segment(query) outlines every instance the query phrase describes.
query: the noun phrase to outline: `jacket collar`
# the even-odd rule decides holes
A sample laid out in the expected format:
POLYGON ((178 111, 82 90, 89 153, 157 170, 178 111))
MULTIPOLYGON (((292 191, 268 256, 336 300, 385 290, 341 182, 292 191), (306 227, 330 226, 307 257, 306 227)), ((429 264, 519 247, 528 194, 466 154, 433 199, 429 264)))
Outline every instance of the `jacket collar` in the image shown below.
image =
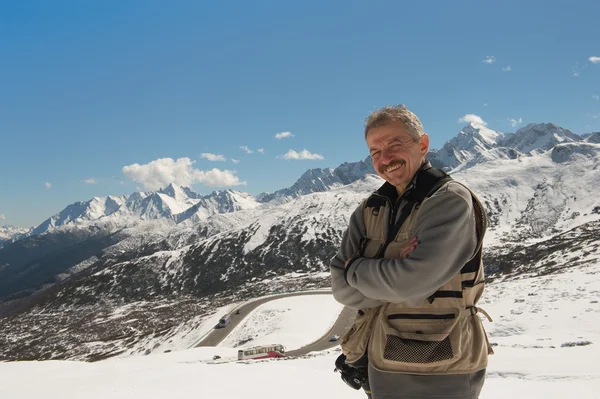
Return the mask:
MULTIPOLYGON (((376 192, 376 193, 389 199, 393 203, 395 203, 399 197, 398 193, 395 186, 386 181, 376 192)), ((417 185, 419 175, 424 171, 429 169, 432 167, 429 161, 424 161, 411 180, 407 186, 401 197, 406 197, 417 185)))

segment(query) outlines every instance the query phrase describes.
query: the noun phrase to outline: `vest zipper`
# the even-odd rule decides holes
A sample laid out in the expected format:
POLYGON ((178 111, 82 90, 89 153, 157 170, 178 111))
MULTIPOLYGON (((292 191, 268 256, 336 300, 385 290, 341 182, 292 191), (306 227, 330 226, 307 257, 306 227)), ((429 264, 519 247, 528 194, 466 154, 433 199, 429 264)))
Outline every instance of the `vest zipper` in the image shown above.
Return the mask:
MULTIPOLYGON (((398 197, 395 204, 391 208, 391 213, 389 218, 388 223, 386 234, 386 239, 384 244, 380 248, 378 252, 376 257, 383 258, 386 250, 390 243, 394 241, 395 237, 399 230, 394 229, 396 223, 396 219, 400 203, 402 202, 402 197, 398 197)), ((406 206, 414 206, 408 202, 407 202, 406 206)), ((392 205, 390 200, 386 198, 389 204, 392 205)))

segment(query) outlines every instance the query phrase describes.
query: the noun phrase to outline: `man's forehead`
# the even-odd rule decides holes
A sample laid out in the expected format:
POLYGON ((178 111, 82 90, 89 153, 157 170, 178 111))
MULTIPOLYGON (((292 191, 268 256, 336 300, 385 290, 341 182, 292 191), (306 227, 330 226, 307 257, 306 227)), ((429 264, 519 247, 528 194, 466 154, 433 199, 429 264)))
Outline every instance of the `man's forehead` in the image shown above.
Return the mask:
POLYGON ((369 133, 366 140, 369 145, 376 144, 384 143, 385 144, 396 141, 400 141, 404 142, 409 140, 413 141, 412 136, 408 133, 403 125, 401 123, 397 124, 389 124, 376 128, 372 129, 369 133))

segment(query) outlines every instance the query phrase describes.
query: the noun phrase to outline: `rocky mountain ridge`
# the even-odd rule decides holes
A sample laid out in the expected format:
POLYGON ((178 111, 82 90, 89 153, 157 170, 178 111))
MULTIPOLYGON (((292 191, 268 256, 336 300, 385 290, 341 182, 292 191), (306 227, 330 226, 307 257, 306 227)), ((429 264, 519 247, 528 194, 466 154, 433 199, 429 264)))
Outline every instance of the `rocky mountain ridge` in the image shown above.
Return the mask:
POLYGON ((505 133, 494 131, 481 124, 471 123, 461 130, 457 136, 450 140, 439 150, 430 151, 428 158, 434 166, 449 171, 456 171, 473 166, 478 163, 496 159, 515 159, 521 156, 529 156, 541 154, 561 143, 586 141, 584 137, 573 133, 552 123, 531 124, 519 129, 514 133, 505 133))
MULTIPOLYGON (((108 217, 116 226, 126 227, 137 221, 164 218, 172 220, 176 223, 189 222, 194 223, 205 219, 214 213, 226 213, 254 207, 271 202, 282 203, 303 195, 315 192, 320 192, 351 183, 362 178, 367 174, 375 174, 369 157, 357 162, 347 162, 334 169, 309 169, 290 187, 270 193, 261 193, 255 197, 250 194, 232 190, 219 190, 203 197, 189 188, 172 184, 156 192, 136 192, 129 195, 98 197, 69 205, 64 210, 49 218, 27 234, 39 235, 68 224, 83 226, 108 217)), ((469 123, 439 150, 431 149, 427 158, 434 166, 451 172, 469 168, 479 163, 499 159, 515 159, 519 157, 540 154, 563 142, 600 142, 600 133, 579 136, 552 123, 530 124, 512 133, 503 133, 492 130, 481 124, 469 123)))

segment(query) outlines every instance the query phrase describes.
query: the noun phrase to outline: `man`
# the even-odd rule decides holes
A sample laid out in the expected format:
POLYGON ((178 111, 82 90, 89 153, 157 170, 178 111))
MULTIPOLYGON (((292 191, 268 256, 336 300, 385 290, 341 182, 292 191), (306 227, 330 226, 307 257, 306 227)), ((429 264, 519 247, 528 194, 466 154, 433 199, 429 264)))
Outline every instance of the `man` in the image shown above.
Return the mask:
POLYGON ((488 354, 492 353, 478 311, 485 313, 475 305, 482 293, 484 277, 481 259, 481 245, 486 226, 485 212, 479 201, 468 189, 425 161, 430 140, 417 116, 401 105, 383 108, 372 113, 365 122, 365 136, 375 171, 387 182, 362 203, 352 215, 338 253, 331 261, 332 289, 336 301, 359 311, 354 324, 341 343, 343 354, 336 363, 345 381, 357 388, 362 384, 369 398, 380 399, 437 398, 477 399, 484 382, 488 354))

